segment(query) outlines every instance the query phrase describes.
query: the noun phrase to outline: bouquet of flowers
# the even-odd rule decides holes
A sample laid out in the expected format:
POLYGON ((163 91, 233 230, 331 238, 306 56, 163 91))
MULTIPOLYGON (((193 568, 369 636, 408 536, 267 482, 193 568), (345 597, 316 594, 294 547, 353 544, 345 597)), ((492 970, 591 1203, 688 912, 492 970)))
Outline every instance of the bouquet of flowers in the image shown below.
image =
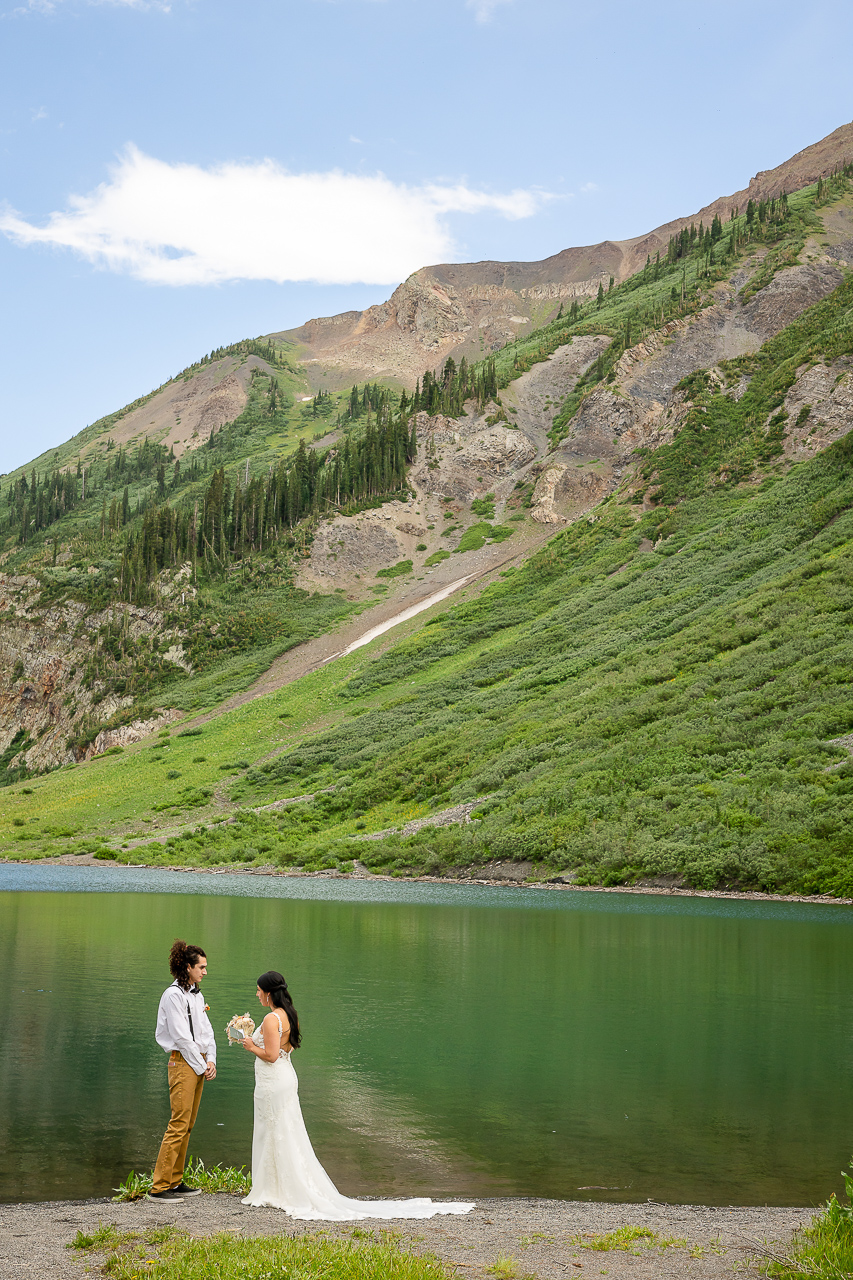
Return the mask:
POLYGON ((225 1029, 229 1043, 237 1043, 252 1035, 255 1029, 255 1023, 248 1012, 242 1016, 236 1015, 230 1019, 225 1029))

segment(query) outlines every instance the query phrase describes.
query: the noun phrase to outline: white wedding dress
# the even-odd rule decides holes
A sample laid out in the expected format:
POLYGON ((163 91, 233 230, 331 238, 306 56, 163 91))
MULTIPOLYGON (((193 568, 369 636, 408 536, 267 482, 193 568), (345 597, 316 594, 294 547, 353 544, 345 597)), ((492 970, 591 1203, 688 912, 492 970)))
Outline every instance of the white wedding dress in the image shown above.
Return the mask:
MULTIPOLYGON (((274 1063, 255 1056, 254 1124, 252 1154, 252 1191, 242 1201, 243 1205, 275 1207, 300 1220, 348 1221, 374 1218, 426 1219, 438 1214, 465 1214, 475 1207, 473 1203, 451 1202, 438 1203, 426 1198, 399 1200, 357 1200, 340 1194, 316 1157, 305 1126, 298 1097, 298 1081, 288 1051, 283 1049, 274 1063)), ((260 1026, 251 1037, 258 1047, 263 1047, 263 1032, 260 1026)))

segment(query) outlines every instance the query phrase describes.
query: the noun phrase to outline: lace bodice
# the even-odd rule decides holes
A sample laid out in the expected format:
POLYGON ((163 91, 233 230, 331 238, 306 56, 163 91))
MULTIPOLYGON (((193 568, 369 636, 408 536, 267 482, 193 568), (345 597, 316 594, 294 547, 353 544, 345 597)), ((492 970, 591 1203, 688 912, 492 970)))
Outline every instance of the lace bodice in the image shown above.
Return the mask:
MULTIPOLYGON (((263 1027, 262 1023, 254 1032, 251 1037, 254 1044, 260 1048, 264 1048, 263 1027)), ((280 1058, 289 1058, 290 1048, 281 1047, 279 1055, 280 1058)), ((277 1011, 272 1010, 278 1022, 280 1035, 283 1036, 282 1022, 280 1016, 277 1011)))

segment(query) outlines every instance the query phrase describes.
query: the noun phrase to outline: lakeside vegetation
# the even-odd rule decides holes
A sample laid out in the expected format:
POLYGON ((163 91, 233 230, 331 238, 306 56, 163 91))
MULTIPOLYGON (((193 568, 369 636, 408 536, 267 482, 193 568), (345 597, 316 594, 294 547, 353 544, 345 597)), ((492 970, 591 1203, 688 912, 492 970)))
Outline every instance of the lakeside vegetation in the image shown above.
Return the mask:
POLYGON ((846 1280, 853 1272, 853 1178, 842 1170, 846 1203, 840 1202, 833 1193, 827 1203, 812 1220, 810 1226, 796 1233, 791 1247, 785 1255, 766 1249, 762 1250, 765 1274, 775 1280, 794 1280, 799 1277, 807 1276, 819 1280, 846 1280))
POLYGON ((83 1255, 104 1255, 103 1269, 117 1280, 137 1280, 154 1277, 158 1280, 196 1280, 200 1277, 216 1277, 221 1280, 265 1280, 272 1276, 298 1276, 308 1280, 406 1280, 448 1280, 451 1271, 431 1254, 417 1255, 403 1249, 396 1234, 387 1230, 374 1234, 354 1226, 348 1239, 331 1239, 322 1234, 269 1236, 244 1238, 224 1231, 208 1236, 193 1236, 171 1226, 124 1232, 111 1225, 101 1225, 94 1233, 79 1232, 68 1247, 83 1255))

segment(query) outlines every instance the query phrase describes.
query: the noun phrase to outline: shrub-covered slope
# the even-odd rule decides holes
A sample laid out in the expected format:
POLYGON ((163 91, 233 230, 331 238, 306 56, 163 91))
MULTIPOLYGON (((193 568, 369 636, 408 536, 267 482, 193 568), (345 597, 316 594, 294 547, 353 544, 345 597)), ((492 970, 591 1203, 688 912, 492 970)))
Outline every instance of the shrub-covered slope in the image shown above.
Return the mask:
MULTIPOLYGON (((667 874, 697 886, 731 885, 793 891, 853 894, 853 765, 845 747, 831 741, 853 731, 851 608, 853 528, 853 436, 845 436, 816 456, 790 467, 782 458, 785 395, 804 368, 828 361, 848 380, 853 349, 853 283, 849 280, 751 358, 749 392, 737 400, 714 380, 697 379, 693 388, 696 423, 642 463, 665 501, 645 512, 629 486, 553 539, 543 551, 469 602, 448 610, 375 659, 335 664, 276 695, 211 722, 185 747, 171 739, 172 763, 188 758, 181 793, 153 780, 150 748, 37 780, 30 798, 14 787, 15 812, 52 812, 57 833, 65 814, 76 813, 76 834, 114 853, 143 812, 199 813, 195 828, 133 851, 134 861, 346 866, 354 855, 372 867, 401 871, 469 866, 499 857, 531 860, 545 874, 572 869, 581 882, 608 884, 667 874), (121 780, 128 797, 122 827, 79 816, 102 768, 121 780), (473 823, 355 842, 354 837, 399 827, 405 819, 477 798, 473 823), (329 728, 320 733, 298 730, 280 747, 271 727, 282 712, 310 730, 320 709, 329 728), (206 805, 217 781, 232 821, 214 824, 206 805), (308 797, 290 807, 261 810, 286 796, 308 797)), ((3 848, 48 852, 44 842, 18 843, 29 822, 19 817, 3 848)))
POLYGON ((853 730, 851 603, 853 528, 853 452, 848 437, 821 457, 747 495, 727 493, 683 504, 675 531, 654 552, 640 552, 640 542, 657 534, 657 512, 638 522, 615 503, 591 526, 583 522, 560 535, 528 566, 470 604, 453 610, 374 663, 340 692, 353 701, 381 686, 397 695, 384 705, 248 774, 243 796, 337 787, 278 826, 293 833, 291 860, 303 861, 305 824, 314 816, 368 815, 376 805, 425 799, 438 807, 485 794, 478 823, 363 844, 358 853, 369 866, 418 867, 524 857, 556 869, 576 868, 582 881, 612 883, 669 872, 703 887, 725 884, 814 892, 853 893, 853 765, 830 739, 853 730))

